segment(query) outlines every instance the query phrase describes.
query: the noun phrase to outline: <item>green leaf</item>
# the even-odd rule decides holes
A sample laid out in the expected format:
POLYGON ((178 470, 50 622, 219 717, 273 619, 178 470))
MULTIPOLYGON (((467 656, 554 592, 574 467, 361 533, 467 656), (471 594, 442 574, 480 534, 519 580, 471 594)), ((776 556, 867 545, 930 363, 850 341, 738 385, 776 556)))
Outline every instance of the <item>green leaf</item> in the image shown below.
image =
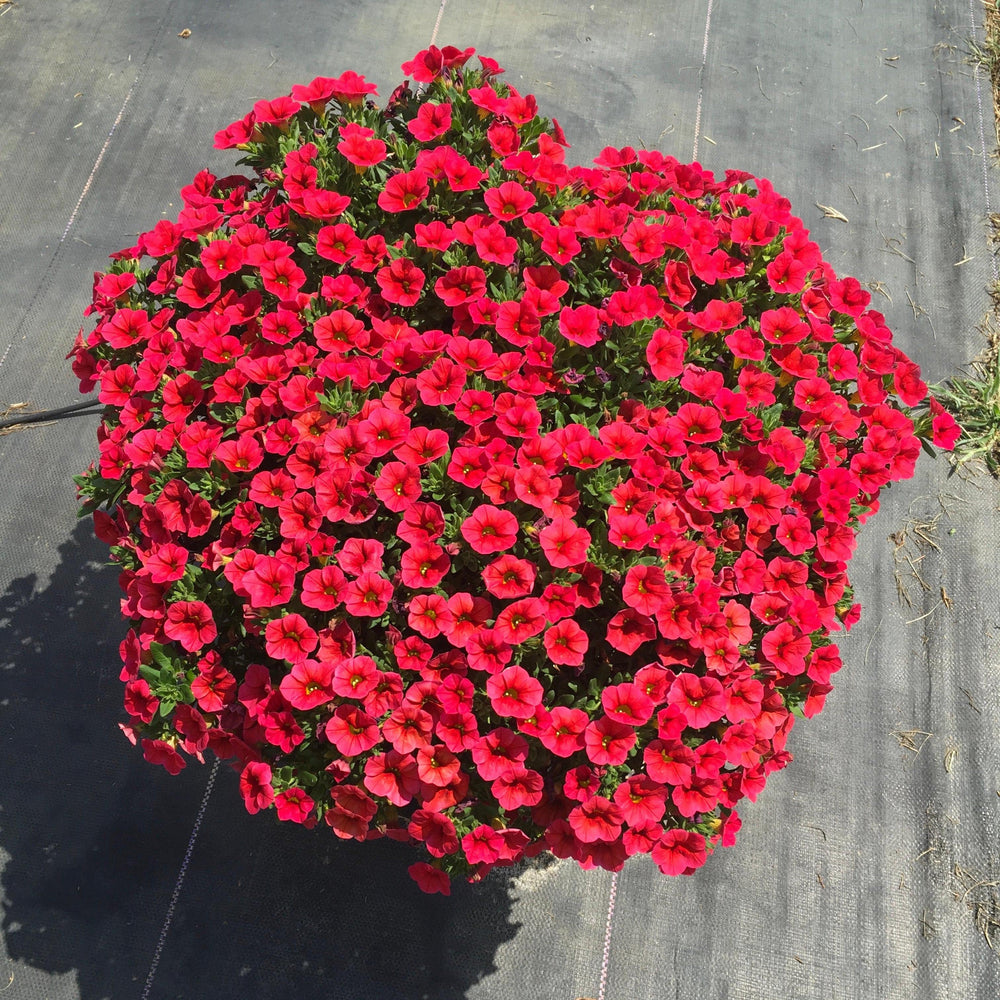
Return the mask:
POLYGON ((140 677, 144 679, 151 685, 158 683, 159 679, 159 672, 152 667, 146 664, 140 664, 138 670, 140 677))
POLYGON ((160 675, 161 677, 164 669, 172 673, 174 663, 173 659, 169 656, 164 646, 157 643, 150 643, 150 654, 154 664, 160 667, 160 675))

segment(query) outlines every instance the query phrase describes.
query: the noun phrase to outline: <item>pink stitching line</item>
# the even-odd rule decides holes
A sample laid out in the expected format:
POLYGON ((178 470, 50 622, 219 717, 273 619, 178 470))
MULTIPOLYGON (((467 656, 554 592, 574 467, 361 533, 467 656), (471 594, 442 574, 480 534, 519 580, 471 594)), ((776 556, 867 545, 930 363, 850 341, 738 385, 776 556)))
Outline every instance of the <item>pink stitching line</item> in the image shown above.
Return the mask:
POLYGON ((218 757, 214 762, 180 869, 167 911, 165 920, 154 953, 150 968, 140 1000, 148 1000, 167 935, 186 874, 200 828, 203 820, 219 766, 218 757))
POLYGON ((432 47, 435 43, 442 19, 447 0, 441 0, 441 2, 430 41, 432 47))
POLYGON ((700 128, 704 89, 704 75, 707 62, 707 55, 713 0, 708 0, 705 29, 703 43, 703 60, 699 72, 699 92, 696 109, 694 142, 693 144, 692 160, 697 160, 700 128))
POLYGON ((599 985, 597 1000, 605 1000, 606 989, 609 967, 610 950, 612 934, 612 921, 615 908, 617 888, 619 873, 615 871, 612 876, 609 894, 609 903, 607 917, 599 985))

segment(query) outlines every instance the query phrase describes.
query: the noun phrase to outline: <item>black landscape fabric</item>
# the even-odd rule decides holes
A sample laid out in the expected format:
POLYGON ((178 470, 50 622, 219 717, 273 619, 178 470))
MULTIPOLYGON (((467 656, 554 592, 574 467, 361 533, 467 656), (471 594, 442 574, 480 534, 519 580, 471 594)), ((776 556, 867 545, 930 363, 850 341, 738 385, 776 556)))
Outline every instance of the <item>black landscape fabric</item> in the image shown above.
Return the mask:
MULTIPOLYGON (((146 763, 121 735, 117 645, 123 633, 115 571, 87 523, 76 524, 72 478, 94 458, 97 416, 85 414, 0 434, 0 995, 6 1000, 277 998, 642 1000, 661 997, 943 1000, 1000 996, 1000 737, 997 484, 947 475, 945 460, 922 462, 916 478, 885 495, 880 513, 864 528, 851 574, 865 613, 841 647, 845 664, 823 714, 792 732, 793 761, 746 810, 739 841, 689 879, 666 879, 643 857, 618 874, 582 871, 570 862, 533 863, 439 897, 423 896, 405 875, 412 856, 398 844, 341 845, 331 836, 245 814, 228 767, 189 767, 176 779, 146 763)), ((233 156, 211 149, 214 131, 294 84, 353 68, 378 83, 384 97, 400 79, 399 64, 430 43, 473 46, 509 69, 506 78, 566 128, 573 162, 587 162, 606 145, 656 148, 721 172, 732 166, 767 177, 791 202, 838 273, 858 276, 929 381, 942 379, 982 349, 978 328, 997 274, 986 222, 998 198, 989 81, 967 61, 968 39, 983 36, 979 1, 647 0, 632 3, 490 0, 305 0, 289 5, 240 0, 134 3, 127 0, 16 0, 0 3, 0 413, 23 402, 36 411, 77 401, 66 356, 107 255, 179 208, 178 190, 202 167, 232 173, 233 156)))

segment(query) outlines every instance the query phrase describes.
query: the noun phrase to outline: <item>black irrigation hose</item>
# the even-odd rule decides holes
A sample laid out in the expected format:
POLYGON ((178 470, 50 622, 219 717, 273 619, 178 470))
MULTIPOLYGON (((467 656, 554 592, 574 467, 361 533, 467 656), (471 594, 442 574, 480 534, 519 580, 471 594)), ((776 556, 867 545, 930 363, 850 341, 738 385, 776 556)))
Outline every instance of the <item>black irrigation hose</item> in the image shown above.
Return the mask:
POLYGON ((103 404, 96 397, 82 402, 54 409, 38 412, 33 412, 0 420, 0 429, 3 429, 29 423, 45 421, 62 418, 71 414, 97 407, 103 408, 103 404))

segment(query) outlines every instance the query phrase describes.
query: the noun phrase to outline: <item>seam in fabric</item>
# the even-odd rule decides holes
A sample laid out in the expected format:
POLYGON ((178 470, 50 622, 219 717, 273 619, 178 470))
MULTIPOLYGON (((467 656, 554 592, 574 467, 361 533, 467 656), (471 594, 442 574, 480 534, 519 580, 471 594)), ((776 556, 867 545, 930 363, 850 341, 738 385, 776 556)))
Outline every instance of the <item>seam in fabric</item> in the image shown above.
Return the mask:
POLYGON ((613 872, 609 893, 609 899, 599 984, 597 1000, 605 1000, 607 982, 609 970, 610 951, 612 935, 612 922, 615 909, 619 872, 613 872))
POLYGON ((708 0, 703 41, 702 63, 699 72, 699 90, 696 108, 692 160, 697 160, 704 91, 704 78, 707 62, 708 45, 713 4, 713 0, 708 0))
POLYGON ((170 901, 142 994, 140 1000, 148 1000, 163 949, 198 835, 206 810, 211 792, 214 785, 220 761, 216 759, 213 764, 187 847, 170 901))
POLYGON ((16 326, 10 341, 0 356, 1 369, 29 317, 33 315, 35 305, 48 283, 49 276, 60 255, 66 239, 75 221, 81 206, 93 182, 117 129, 123 120, 125 111, 140 80, 144 69, 159 39, 159 32, 157 32, 140 65, 132 84, 129 89, 72 211, 64 230, 51 255, 26 311, 16 326))

